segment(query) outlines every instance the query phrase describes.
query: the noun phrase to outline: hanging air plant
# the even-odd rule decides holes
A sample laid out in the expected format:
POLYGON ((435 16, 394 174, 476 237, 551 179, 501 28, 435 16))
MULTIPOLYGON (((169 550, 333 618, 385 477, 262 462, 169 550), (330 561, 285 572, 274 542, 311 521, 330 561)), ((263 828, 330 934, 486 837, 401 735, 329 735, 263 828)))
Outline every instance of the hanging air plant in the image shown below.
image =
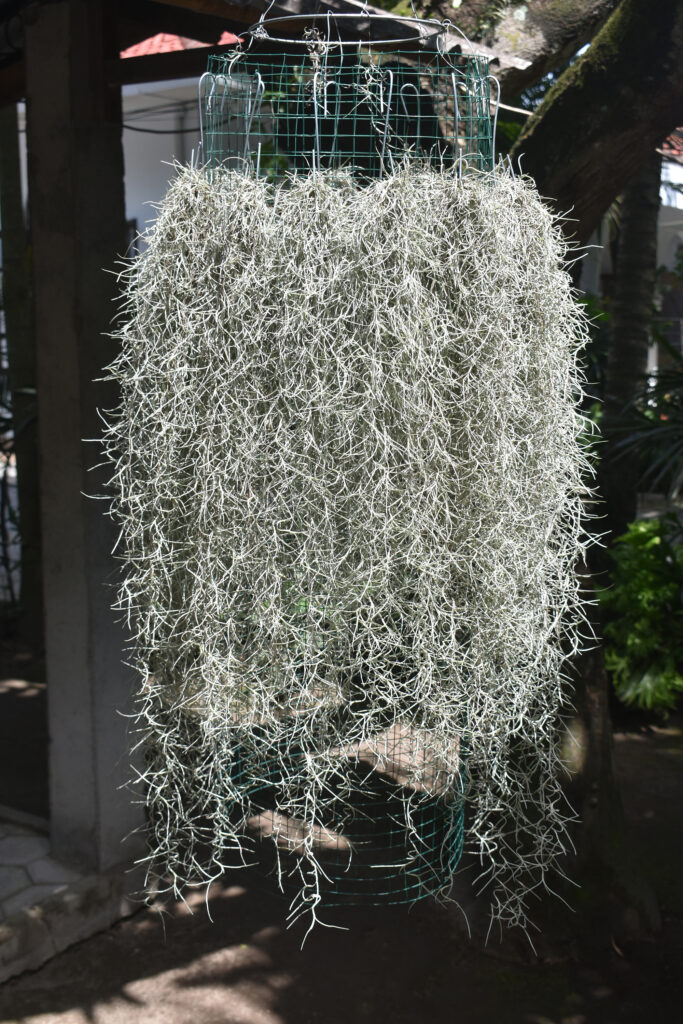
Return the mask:
POLYGON ((581 615, 574 566, 582 550, 581 505, 586 467, 579 441, 581 377, 575 360, 587 333, 563 266, 565 247, 558 227, 528 181, 502 173, 458 176, 412 166, 360 188, 348 174, 329 171, 275 185, 231 172, 179 170, 143 252, 128 269, 120 354, 112 368, 123 398, 108 432, 126 574, 121 600, 134 635, 134 660, 142 678, 139 712, 152 843, 149 872, 178 893, 185 884, 207 883, 253 851, 258 835, 272 838, 284 889, 294 884, 293 915, 353 894, 367 897, 376 879, 387 899, 448 891, 460 849, 464 797, 467 847, 481 855, 482 881, 490 885, 493 915, 505 923, 525 923, 527 896, 544 883, 563 852, 568 813, 559 782, 558 733, 567 658, 578 650, 581 615), (381 833, 381 856, 373 855, 373 828, 381 833))

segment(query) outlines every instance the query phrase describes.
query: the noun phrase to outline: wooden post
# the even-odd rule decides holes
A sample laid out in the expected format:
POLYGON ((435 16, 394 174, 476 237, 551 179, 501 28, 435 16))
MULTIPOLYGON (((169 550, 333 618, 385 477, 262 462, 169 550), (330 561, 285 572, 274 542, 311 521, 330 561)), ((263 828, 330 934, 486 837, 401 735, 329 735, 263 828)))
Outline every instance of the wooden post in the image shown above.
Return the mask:
POLYGON ((102 434, 97 408, 108 408, 117 401, 109 385, 94 383, 114 354, 114 343, 105 336, 115 312, 116 277, 110 272, 124 249, 125 228, 120 90, 105 83, 104 66, 117 37, 108 28, 105 0, 58 0, 26 11, 26 83, 31 235, 34 255, 35 326, 40 403, 41 497, 50 755, 51 836, 54 856, 92 870, 103 870, 129 857, 135 844, 122 847, 122 840, 139 821, 140 813, 121 786, 129 776, 127 730, 131 673, 122 667, 123 634, 110 608, 115 596, 116 567, 111 555, 115 534, 104 503, 85 496, 105 494, 108 471, 95 468, 102 459, 98 445, 87 441, 102 434))

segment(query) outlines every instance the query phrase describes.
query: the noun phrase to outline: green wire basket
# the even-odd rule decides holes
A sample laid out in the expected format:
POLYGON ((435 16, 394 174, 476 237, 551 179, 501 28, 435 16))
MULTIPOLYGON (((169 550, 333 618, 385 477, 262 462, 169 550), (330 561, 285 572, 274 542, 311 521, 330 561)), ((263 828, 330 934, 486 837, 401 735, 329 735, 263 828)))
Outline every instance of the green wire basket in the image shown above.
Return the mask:
MULTIPOLYGON (((490 171, 495 163, 488 60, 477 55, 447 54, 421 44, 424 25, 432 45, 444 27, 412 18, 390 19, 400 36, 382 40, 381 19, 368 15, 375 37, 367 42, 341 37, 344 16, 313 15, 260 21, 250 32, 249 44, 212 59, 200 82, 201 162, 211 170, 232 170, 280 183, 292 175, 314 174, 324 170, 345 170, 361 182, 380 178, 412 162, 461 175, 466 170, 490 171), (303 19, 309 27, 304 39, 274 38, 270 31, 284 21, 289 29, 303 19), (324 39, 316 26, 323 22, 324 39)), ((287 892, 289 878, 311 889, 311 902, 325 906, 409 903, 447 889, 462 854, 464 827, 464 772, 456 786, 438 786, 438 769, 427 737, 416 741, 406 726, 393 725, 370 744, 351 744, 338 756, 338 767, 328 781, 324 802, 314 824, 282 810, 296 802, 298 748, 292 737, 270 741, 266 736, 235 744, 231 765, 224 767, 230 792, 243 794, 237 817, 247 812, 254 838, 274 841, 280 885, 287 892), (305 843, 313 843, 319 871, 313 871, 305 855, 305 843), (421 774, 431 780, 425 788, 414 782, 421 774)))
MULTIPOLYGON (((262 22, 251 33, 249 44, 224 55, 212 57, 200 83, 201 160, 211 168, 232 169, 278 181, 289 175, 344 167, 360 179, 376 179, 412 160, 440 169, 491 169, 494 162, 494 131, 491 120, 490 81, 486 57, 442 52, 397 39, 368 42, 331 37, 330 18, 325 18, 326 39, 314 26, 303 40, 274 39, 265 29, 272 23, 262 22)), ((398 23, 433 24, 405 18, 398 23)))
POLYGON ((277 850, 277 870, 283 891, 289 891, 288 879, 295 879, 294 890, 312 874, 304 856, 305 839, 314 846, 316 863, 322 868, 315 879, 315 891, 322 907, 411 903, 447 889, 463 852, 465 771, 455 786, 438 785, 438 772, 427 735, 415 737, 411 728, 397 723, 373 739, 372 743, 353 744, 340 753, 337 770, 326 780, 326 795, 314 824, 282 810, 292 799, 291 778, 297 775, 301 753, 291 738, 272 745, 264 736, 262 745, 236 743, 227 772, 231 785, 244 795, 239 814, 248 806, 250 832, 265 863, 272 859, 273 843, 277 850), (416 774, 429 783, 426 787, 416 781, 416 774))

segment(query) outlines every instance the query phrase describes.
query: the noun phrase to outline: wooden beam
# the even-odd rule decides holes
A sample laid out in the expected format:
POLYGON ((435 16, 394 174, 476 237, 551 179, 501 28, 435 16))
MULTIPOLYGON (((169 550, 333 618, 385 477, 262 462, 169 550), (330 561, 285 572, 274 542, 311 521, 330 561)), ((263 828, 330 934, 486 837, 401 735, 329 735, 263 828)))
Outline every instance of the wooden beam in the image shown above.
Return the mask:
POLYGON ((228 21, 238 21, 247 26, 258 20, 267 4, 257 5, 243 4, 233 0, 229 3, 229 0, 152 0, 157 4, 179 8, 199 14, 215 17, 228 21))
MULTIPOLYGON (((169 5, 202 14, 228 19, 246 26, 253 24, 268 10, 270 18, 285 18, 289 15, 298 19, 289 26, 284 22, 278 23, 276 34, 298 38, 308 23, 300 18, 306 15, 315 18, 327 12, 333 14, 357 15, 357 19, 346 19, 338 25, 341 36, 367 38, 386 35, 387 31, 400 38, 406 30, 405 23, 385 10, 369 4, 363 10, 357 2, 342 0, 277 0, 270 10, 269 0, 255 0, 251 3, 243 3, 238 0, 151 0, 155 3, 169 5), (377 22, 364 18, 365 12, 385 18, 387 27, 378 28, 377 22)), ((320 21, 310 22, 320 27, 320 21)))

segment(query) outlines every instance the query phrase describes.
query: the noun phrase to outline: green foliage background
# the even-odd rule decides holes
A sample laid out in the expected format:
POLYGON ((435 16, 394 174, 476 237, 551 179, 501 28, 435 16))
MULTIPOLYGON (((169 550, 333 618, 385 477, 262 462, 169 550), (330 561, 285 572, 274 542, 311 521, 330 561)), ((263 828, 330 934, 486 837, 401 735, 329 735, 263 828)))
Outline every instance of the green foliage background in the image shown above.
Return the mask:
POLYGON ((599 591, 599 598, 606 616, 604 633, 607 643, 605 658, 617 695, 624 703, 644 709, 670 709, 683 692, 683 552, 681 524, 675 515, 667 515, 660 518, 637 521, 615 542, 612 553, 613 562, 612 585, 599 591))

